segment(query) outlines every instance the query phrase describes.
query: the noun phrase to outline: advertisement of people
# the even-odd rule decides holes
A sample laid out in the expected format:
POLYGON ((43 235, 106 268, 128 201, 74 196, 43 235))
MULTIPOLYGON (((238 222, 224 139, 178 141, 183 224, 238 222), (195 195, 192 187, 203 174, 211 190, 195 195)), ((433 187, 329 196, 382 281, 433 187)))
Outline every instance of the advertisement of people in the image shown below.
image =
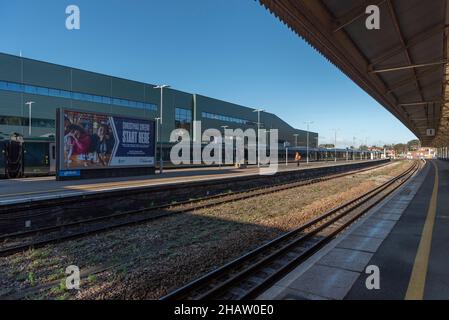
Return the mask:
POLYGON ((155 130, 154 121, 148 120, 77 111, 63 109, 61 112, 61 138, 63 155, 61 159, 60 170, 98 169, 103 168, 143 166, 154 166, 155 150, 155 130))

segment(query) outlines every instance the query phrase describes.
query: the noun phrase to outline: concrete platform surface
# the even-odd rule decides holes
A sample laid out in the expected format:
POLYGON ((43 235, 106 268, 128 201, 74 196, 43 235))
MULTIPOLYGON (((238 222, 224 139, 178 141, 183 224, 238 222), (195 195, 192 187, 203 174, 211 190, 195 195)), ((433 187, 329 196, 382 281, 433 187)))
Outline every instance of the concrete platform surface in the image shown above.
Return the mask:
POLYGON ((426 299, 449 299, 449 162, 436 160, 428 162, 424 169, 409 182, 391 195, 365 216, 304 263, 299 266, 264 293, 257 299, 411 299, 415 300, 426 299), (380 289, 367 288, 366 281, 372 279, 372 271, 367 270, 368 266, 378 267, 380 289))
MULTIPOLYGON (((0 205, 28 202, 32 201, 73 196, 117 190, 126 190, 141 187, 176 184, 185 182, 200 181, 207 181, 223 179, 258 175, 259 169, 255 166, 250 166, 244 169, 237 169, 233 167, 225 166, 220 168, 216 167, 210 167, 166 170, 162 175, 158 174, 149 176, 85 180, 67 181, 56 181, 54 176, 50 177, 29 178, 5 180, 0 180, 0 205)), ((361 163, 370 161, 343 161, 335 162, 332 161, 328 162, 312 162, 308 164, 302 162, 299 169, 295 163, 290 163, 287 167, 284 163, 279 165, 279 171, 303 170, 314 168, 348 164, 361 163)))

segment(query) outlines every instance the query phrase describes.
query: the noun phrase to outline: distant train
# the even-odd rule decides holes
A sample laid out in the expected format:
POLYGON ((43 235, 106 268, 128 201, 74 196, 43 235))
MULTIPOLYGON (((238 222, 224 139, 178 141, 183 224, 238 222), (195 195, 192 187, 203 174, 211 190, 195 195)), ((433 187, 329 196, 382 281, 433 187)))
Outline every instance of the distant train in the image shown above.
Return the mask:
POLYGON ((54 175, 56 171, 56 145, 54 141, 54 137, 29 139, 25 141, 23 139, 20 135, 13 135, 11 137, 0 139, 0 178, 16 178, 34 176, 43 176, 54 175))
MULTIPOLYGON (((337 161, 348 160, 365 160, 381 158, 379 153, 367 151, 348 149, 339 149, 317 148, 308 148, 309 156, 309 161, 332 161, 337 159, 337 161)), ((307 161, 307 147, 293 147, 293 148, 287 148, 289 161, 293 161, 295 157, 296 152, 300 152, 303 161, 307 161)), ((279 150, 279 161, 285 161, 286 153, 285 149, 279 150)))
MULTIPOLYGON (((25 140, 19 135, 15 134, 8 137, 4 135, 0 137, 0 178, 14 178, 55 175, 56 171, 56 161, 57 153, 55 140, 53 136, 29 139, 25 140)), ((349 160, 365 160, 379 158, 379 154, 372 153, 368 151, 364 151, 348 149, 337 149, 309 148, 309 161, 314 162, 318 161, 349 160)), ((286 149, 280 148, 278 156, 278 160, 281 164, 286 162, 286 154, 288 158, 288 162, 294 162, 296 151, 302 155, 302 161, 305 162, 307 158, 307 147, 292 147, 286 149)), ((164 159, 169 159, 170 153, 170 149, 168 145, 163 147, 163 155, 164 159)), ((168 161, 164 161, 164 167, 168 169, 176 167, 168 161)), ((247 152, 245 152, 245 158, 247 158, 247 152)), ((158 153, 155 159, 159 159, 158 153)), ((224 150, 222 153, 224 158, 224 150)), ((160 162, 156 161, 156 165, 160 162)))

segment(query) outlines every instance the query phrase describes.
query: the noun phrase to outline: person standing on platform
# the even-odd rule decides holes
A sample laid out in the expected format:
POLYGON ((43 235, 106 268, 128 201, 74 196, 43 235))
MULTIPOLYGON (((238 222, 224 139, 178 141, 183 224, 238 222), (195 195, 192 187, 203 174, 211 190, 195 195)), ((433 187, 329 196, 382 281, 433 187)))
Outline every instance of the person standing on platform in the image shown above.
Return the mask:
POLYGON ((298 152, 296 152, 295 156, 295 160, 297 163, 298 168, 300 165, 301 158, 301 154, 298 152))

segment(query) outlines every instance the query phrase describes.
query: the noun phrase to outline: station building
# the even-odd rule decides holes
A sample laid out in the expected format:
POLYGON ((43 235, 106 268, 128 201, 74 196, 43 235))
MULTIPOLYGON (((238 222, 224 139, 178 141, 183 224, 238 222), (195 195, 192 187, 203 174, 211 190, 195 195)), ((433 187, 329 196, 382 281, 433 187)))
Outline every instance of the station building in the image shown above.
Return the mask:
MULTIPOLYGON (((54 141, 57 108, 63 107, 95 112, 100 112, 154 119, 160 116, 160 89, 154 89, 155 85, 130 80, 7 54, 0 53, 0 138, 4 139, 14 133, 21 135, 25 141, 40 141, 44 139, 54 141), (33 102, 31 109, 31 135, 29 128, 29 101, 33 102)), ((223 126, 233 129, 240 128, 244 130, 250 128, 257 129, 258 116, 254 109, 197 94, 188 93, 166 87, 163 91, 163 120, 159 139, 164 147, 164 159, 168 157, 170 133, 177 128, 187 129, 192 134, 193 121, 201 121, 203 130, 210 128, 223 130, 223 126)), ((260 112, 260 127, 267 129, 278 129, 280 145, 287 141, 291 146, 306 146, 307 132, 294 128, 274 114, 266 112, 260 112)), ((309 132, 309 145, 312 149, 317 146, 318 134, 309 132)))
MULTIPOLYGON (((0 53, 0 132, 7 134, 15 132, 20 134, 26 139, 52 136, 55 132, 56 109, 60 107, 130 116, 145 117, 153 119, 160 116, 160 89, 154 89, 155 85, 128 80, 97 73, 11 55, 0 53), (29 135, 29 101, 33 101, 31 122, 32 126, 31 135, 29 135)), ((257 129, 257 114, 254 109, 204 96, 185 92, 165 87, 163 99, 163 120, 161 141, 165 143, 169 141, 170 132, 178 127, 192 131, 192 121, 202 121, 203 130, 210 128, 220 129, 224 125, 230 129, 239 128, 243 129, 252 128, 257 129)), ((306 131, 295 129, 275 115, 267 112, 261 112, 260 116, 261 128, 279 129, 279 143, 287 141, 293 146, 297 142, 299 146, 306 146, 306 131)), ((311 147, 316 147, 318 134, 310 132, 309 141, 311 147)))

